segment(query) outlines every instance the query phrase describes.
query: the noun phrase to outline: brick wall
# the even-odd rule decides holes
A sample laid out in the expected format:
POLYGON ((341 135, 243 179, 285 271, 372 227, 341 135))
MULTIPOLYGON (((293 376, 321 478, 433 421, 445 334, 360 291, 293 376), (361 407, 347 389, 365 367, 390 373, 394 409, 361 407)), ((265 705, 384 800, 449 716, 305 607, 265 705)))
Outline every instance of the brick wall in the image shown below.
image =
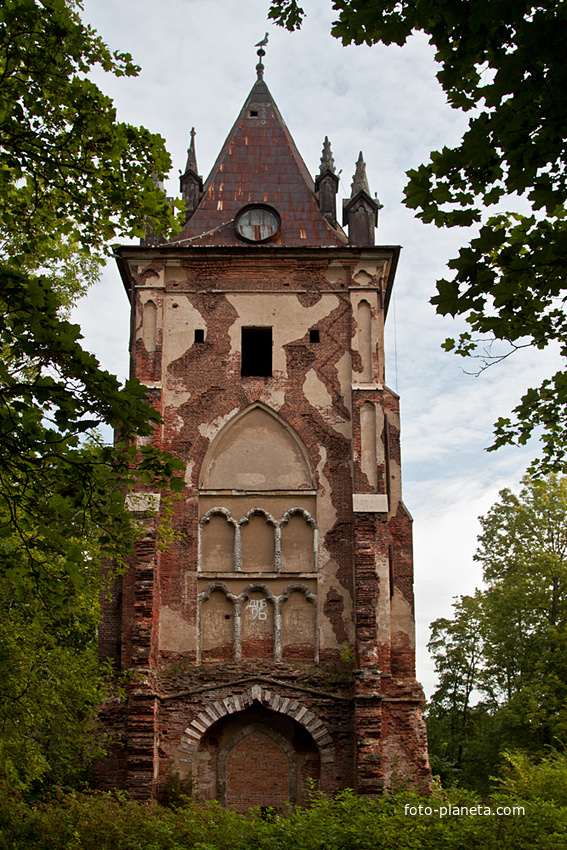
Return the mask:
MULTIPOLYGON (((325 792, 353 786, 363 793, 376 793, 390 783, 397 769, 420 784, 428 777, 420 688, 415 681, 411 520, 401 501, 399 399, 383 385, 383 297, 372 274, 372 261, 385 270, 391 261, 391 249, 302 251, 255 249, 165 251, 124 248, 133 291, 133 373, 148 386, 149 399, 164 416, 152 442, 185 462, 185 490, 172 507, 173 542, 163 551, 156 546, 155 518, 141 517, 145 531, 128 570, 105 601, 100 654, 119 660, 122 669, 136 668, 122 725, 127 748, 107 770, 137 796, 159 793, 170 770, 201 776, 198 795, 221 798, 237 809, 254 796, 260 806, 279 804, 292 793, 283 781, 284 763, 293 763, 293 793, 301 800, 306 776, 316 776, 325 792), (283 648, 278 637, 275 605, 271 600, 269 628, 261 632, 244 629, 230 641, 226 636, 202 646, 199 595, 217 586, 228 602, 220 615, 232 623, 232 605, 255 579, 254 573, 214 572, 214 559, 203 572, 199 563, 199 518, 216 500, 244 498, 268 512, 276 499, 290 499, 280 509, 302 505, 308 494, 318 531, 319 572, 293 573, 263 571, 244 599, 261 598, 264 586, 275 598, 296 581, 313 597, 308 616, 317 618, 317 648, 300 637, 294 643, 288 627, 283 648), (271 413, 303 448, 315 481, 283 496, 285 488, 215 495, 202 487, 215 439, 239 413, 255 405, 271 413), (273 325, 274 369, 271 377, 241 377, 239 355, 240 326, 273 325), (363 366, 356 324, 361 298, 370 304, 372 347, 371 380, 359 381, 363 366), (353 514, 353 492, 387 499, 387 509, 353 514), (376 412, 376 447, 361 432, 361 406, 376 412), (232 736, 243 734, 247 724, 255 729, 236 743, 221 770, 232 736), (252 778, 243 797, 237 787, 246 772, 252 778), (254 686, 271 696, 257 700, 249 696, 254 686), (375 455, 376 471, 368 475, 368 458, 375 455), (203 330, 204 341, 194 342, 194 330, 203 330), (312 328, 319 330, 319 342, 310 341, 312 328), (236 712, 234 700, 249 700, 236 712)), ((314 535, 303 535, 301 545, 308 546, 314 535)))
POLYGON ((260 733, 252 733, 233 748, 228 758, 226 780, 227 784, 226 801, 228 807, 244 813, 252 806, 273 807, 280 811, 289 798, 288 760, 285 753, 276 743, 260 733))

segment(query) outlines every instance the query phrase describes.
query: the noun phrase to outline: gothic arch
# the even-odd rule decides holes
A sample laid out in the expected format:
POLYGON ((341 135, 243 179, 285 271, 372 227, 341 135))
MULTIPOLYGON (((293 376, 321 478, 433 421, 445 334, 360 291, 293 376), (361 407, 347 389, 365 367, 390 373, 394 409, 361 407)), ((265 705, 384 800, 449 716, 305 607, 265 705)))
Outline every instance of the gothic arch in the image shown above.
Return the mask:
POLYGON ((280 696, 260 685, 254 685, 240 695, 231 695, 223 699, 218 699, 210 703, 189 725, 184 731, 177 749, 179 762, 185 764, 188 771, 201 741, 210 727, 219 720, 229 715, 244 711, 256 700, 276 712, 286 715, 300 724, 309 734, 315 743, 319 752, 321 764, 334 762, 334 748, 331 736, 321 720, 304 705, 292 698, 280 696))
POLYGON ((288 599, 291 593, 296 592, 301 592, 309 602, 311 602, 316 608, 317 602, 317 597, 311 592, 309 590, 305 584, 301 583, 294 583, 287 586, 283 593, 281 594, 280 599, 282 602, 288 599))
POLYGON ((143 309, 142 334, 143 342, 147 352, 152 355, 156 350, 157 334, 157 307, 155 303, 152 299, 148 299, 144 304, 143 309))
POLYGON ((361 405, 360 412, 360 420, 361 442, 360 463, 362 472, 366 475, 369 484, 371 488, 375 489, 377 485, 377 448, 376 425, 376 405, 370 401, 366 401, 361 405))
POLYGON ((247 585, 245 589, 239 594, 238 599, 244 601, 248 599, 253 591, 257 590, 263 592, 275 606, 276 598, 271 590, 265 583, 259 582, 252 582, 247 585))
MULTIPOLYGON (((198 546, 197 571, 200 572, 207 567, 207 546, 205 545, 205 527, 213 522, 218 518, 224 517, 227 527, 231 526, 233 530, 231 535, 230 548, 231 552, 223 552, 225 561, 228 559, 232 567, 232 571, 238 571, 240 568, 240 550, 239 546, 240 534, 240 530, 237 523, 233 518, 229 510, 220 506, 209 509, 200 519, 198 525, 198 546)), ((212 529, 209 528, 207 534, 211 534, 212 529)), ((211 535, 215 540, 215 534, 211 535)), ((219 566, 214 568, 218 570, 219 566)), ((227 540, 224 544, 228 544, 227 540)))
POLYGON ((202 465, 199 484, 200 489, 243 490, 288 490, 315 489, 316 480, 313 466, 305 445, 294 429, 276 412, 261 402, 255 402, 232 417, 220 430, 211 441, 202 465))
POLYGON ((311 514, 306 510, 300 507, 292 507, 285 512, 280 520, 277 524, 276 533, 276 564, 275 569, 277 573, 283 569, 282 564, 282 536, 283 530, 290 522, 293 518, 299 516, 303 518, 305 522, 312 530, 313 537, 312 544, 312 561, 311 570, 306 571, 318 572, 318 536, 317 523, 311 514))
POLYGON ((236 597, 231 593, 225 583, 220 581, 215 581, 208 585, 198 596, 198 601, 200 602, 208 600, 212 592, 219 590, 223 592, 231 601, 235 601, 236 597))
MULTIPOLYGON (((293 583, 288 585, 278 599, 278 621, 279 635, 278 656, 282 661, 292 643, 286 640, 286 631, 289 635, 288 613, 285 604, 294 593, 302 594, 306 602, 311 604, 313 611, 312 635, 302 634, 303 640, 297 640, 297 631, 293 643, 312 643, 313 659, 318 662, 319 656, 318 612, 317 607, 317 596, 311 592, 304 583, 293 583)), ((301 617, 302 627, 304 627, 304 617, 301 617)))
POLYGON ((263 515, 267 523, 275 527, 276 522, 270 513, 262 507, 257 506, 252 508, 239 520, 238 524, 241 526, 248 524, 253 516, 258 514, 263 515))
POLYGON ((269 512, 260 506, 252 507, 240 520, 235 520, 229 510, 224 507, 217 506, 210 509, 200 518, 198 525, 198 546, 197 571, 202 572, 205 566, 204 561, 204 548, 203 543, 205 527, 217 517, 224 517, 228 526, 232 526, 234 532, 232 544, 233 548, 231 559, 234 572, 242 572, 242 528, 249 524, 251 519, 257 515, 263 516, 267 524, 273 527, 274 531, 273 550, 273 571, 279 574, 282 570, 282 531, 294 517, 300 516, 313 531, 312 562, 312 572, 318 572, 318 535, 316 519, 304 508, 295 506, 287 510, 278 522, 269 512))
POLYGON ((213 593, 218 592, 223 594, 232 607, 230 608, 232 619, 230 641, 231 639, 234 655, 234 647, 239 637, 239 633, 240 625, 234 611, 238 610, 237 598, 229 590, 224 582, 219 581, 215 581, 210 584, 197 596, 197 663, 201 663, 203 652, 207 647, 203 647, 203 606, 210 598, 213 593))
POLYGON ((292 507, 285 512, 282 517, 280 521, 280 525, 282 526, 288 523, 292 516, 298 515, 302 515, 306 522, 314 528, 312 529, 316 529, 316 522, 315 520, 308 511, 300 507, 292 507))
POLYGON ((224 516, 227 522, 235 526, 236 522, 233 518, 229 510, 223 507, 214 507, 209 510, 203 515, 199 521, 199 527, 202 528, 206 523, 210 522, 211 518, 216 515, 220 515, 224 516))

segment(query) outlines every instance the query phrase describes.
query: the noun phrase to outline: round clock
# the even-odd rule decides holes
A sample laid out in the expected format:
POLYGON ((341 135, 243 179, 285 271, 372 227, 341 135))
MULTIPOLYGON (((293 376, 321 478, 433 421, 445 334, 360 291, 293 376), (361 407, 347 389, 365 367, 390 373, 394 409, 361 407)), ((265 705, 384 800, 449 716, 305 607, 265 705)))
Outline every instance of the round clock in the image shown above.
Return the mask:
POLYGON ((250 204, 241 209, 238 213, 235 220, 235 230, 237 235, 245 241, 257 243, 261 242, 265 242, 273 238, 279 231, 281 223, 281 219, 277 211, 273 208, 267 205, 259 204, 250 204))

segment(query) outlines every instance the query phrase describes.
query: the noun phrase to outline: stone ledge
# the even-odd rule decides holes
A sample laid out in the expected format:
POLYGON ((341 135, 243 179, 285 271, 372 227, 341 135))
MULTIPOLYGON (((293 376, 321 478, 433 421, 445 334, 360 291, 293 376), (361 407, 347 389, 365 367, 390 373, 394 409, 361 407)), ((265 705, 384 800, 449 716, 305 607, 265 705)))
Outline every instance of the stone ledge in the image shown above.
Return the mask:
POLYGON ((387 494, 353 494, 353 511, 356 513, 388 513, 388 498, 387 494))

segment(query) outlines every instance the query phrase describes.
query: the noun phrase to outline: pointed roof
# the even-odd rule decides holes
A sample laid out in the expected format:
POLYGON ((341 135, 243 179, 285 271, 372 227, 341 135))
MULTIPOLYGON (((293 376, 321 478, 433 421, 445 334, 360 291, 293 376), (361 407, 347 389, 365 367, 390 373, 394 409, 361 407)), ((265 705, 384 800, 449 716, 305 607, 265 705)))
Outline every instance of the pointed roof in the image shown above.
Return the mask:
POLYGON ((172 243, 183 246, 228 245, 244 245, 235 232, 234 220, 240 210, 248 204, 266 204, 276 209, 281 219, 281 227, 277 236, 267 244, 271 246, 308 247, 338 247, 348 243, 344 232, 327 221, 318 206, 314 183, 266 84, 258 72, 259 79, 253 87, 206 181, 199 204, 181 232, 172 243))
POLYGON ((351 186, 351 199, 355 197, 362 191, 370 196, 370 191, 366 171, 366 164, 364 161, 362 151, 360 151, 358 159, 355 166, 355 172, 351 186))
POLYGON ((186 165, 185 169, 185 173, 192 171, 194 174, 198 174, 197 162, 196 158, 195 145, 195 138, 196 132, 193 126, 190 132, 191 139, 190 142, 190 146, 187 152, 188 156, 186 165))
POLYGON ((324 174, 328 171, 335 175, 335 166, 334 159, 331 148, 331 144, 327 136, 325 136, 320 164, 320 175, 324 174))

